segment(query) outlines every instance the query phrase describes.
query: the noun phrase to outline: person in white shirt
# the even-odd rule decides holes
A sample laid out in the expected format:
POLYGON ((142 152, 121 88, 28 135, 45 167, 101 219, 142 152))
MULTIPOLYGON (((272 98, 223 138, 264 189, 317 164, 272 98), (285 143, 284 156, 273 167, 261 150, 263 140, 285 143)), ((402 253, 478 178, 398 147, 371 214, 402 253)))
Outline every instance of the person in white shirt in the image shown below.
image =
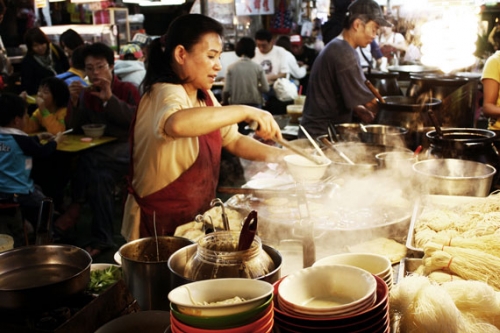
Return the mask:
POLYGON ((380 29, 381 33, 376 40, 381 50, 383 55, 388 59, 388 63, 392 65, 397 65, 402 56, 407 49, 407 45, 405 37, 400 33, 395 31, 396 21, 389 17, 385 19, 394 25, 391 27, 381 27, 380 29))
POLYGON ((290 72, 289 59, 286 50, 282 47, 274 45, 272 33, 267 30, 261 29, 255 33, 256 49, 255 56, 252 60, 262 66, 266 75, 268 81, 271 85, 279 78, 289 77, 290 72))

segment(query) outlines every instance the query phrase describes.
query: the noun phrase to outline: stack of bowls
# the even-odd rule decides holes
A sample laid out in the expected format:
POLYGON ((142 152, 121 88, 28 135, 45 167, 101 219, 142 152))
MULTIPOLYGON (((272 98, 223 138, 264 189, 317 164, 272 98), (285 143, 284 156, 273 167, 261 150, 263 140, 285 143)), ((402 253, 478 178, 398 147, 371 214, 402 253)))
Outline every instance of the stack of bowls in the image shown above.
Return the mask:
POLYGON ((249 332, 266 333, 271 332, 274 324, 273 286, 265 281, 237 278, 228 278, 226 279, 216 279, 193 282, 173 289, 168 296, 171 303, 170 321, 172 333, 211 333, 215 331, 225 333, 240 333, 249 332))
POLYGON ((391 261, 385 256, 369 253, 343 253, 326 257, 319 260, 314 263, 313 266, 337 265, 335 264, 347 265, 357 267, 365 270, 372 274, 378 276, 387 284, 389 292, 392 288, 393 284, 393 270, 391 261))
POLYGON ((356 267, 344 265, 326 265, 306 268, 285 277, 274 284, 274 317, 275 325, 282 333, 293 332, 327 332, 386 333, 390 332, 388 289, 386 283, 380 278, 356 267))

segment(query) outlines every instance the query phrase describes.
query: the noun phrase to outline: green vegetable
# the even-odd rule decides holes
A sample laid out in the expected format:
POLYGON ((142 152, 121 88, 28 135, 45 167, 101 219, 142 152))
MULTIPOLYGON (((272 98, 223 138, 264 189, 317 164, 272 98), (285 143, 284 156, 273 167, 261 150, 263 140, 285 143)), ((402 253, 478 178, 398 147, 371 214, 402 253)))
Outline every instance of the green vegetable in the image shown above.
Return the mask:
POLYGON ((105 290, 111 285, 115 283, 122 278, 122 272, 121 267, 115 266, 111 266, 107 268, 102 270, 95 270, 91 271, 90 276, 90 282, 88 287, 89 291, 95 293, 99 293, 105 290))

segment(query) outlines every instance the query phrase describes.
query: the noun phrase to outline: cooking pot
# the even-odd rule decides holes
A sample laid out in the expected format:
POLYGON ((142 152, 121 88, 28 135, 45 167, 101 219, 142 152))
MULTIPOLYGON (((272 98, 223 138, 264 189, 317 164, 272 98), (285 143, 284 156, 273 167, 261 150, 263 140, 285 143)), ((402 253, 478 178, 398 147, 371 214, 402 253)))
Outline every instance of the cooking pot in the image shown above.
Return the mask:
MULTIPOLYGON (((172 273, 170 289, 176 288, 177 287, 195 281, 185 277, 185 269, 188 261, 196 254, 197 250, 198 244, 193 244, 177 250, 169 259, 168 264, 169 269, 172 273)), ((279 280, 281 276, 281 269, 283 260, 281 254, 276 250, 270 246, 262 243, 262 250, 266 252, 274 263, 274 269, 265 275, 256 279, 261 280, 271 283, 273 283, 279 280)))
MULTIPOLYGON (((429 131, 426 135, 430 143, 429 148, 426 153, 426 158, 444 158, 469 160, 478 162, 488 164, 499 170, 500 166, 500 156, 494 144, 496 137, 496 133, 490 130, 471 128, 450 128, 442 130, 444 136, 440 137, 435 130, 429 131)), ((493 186, 497 183, 500 176, 498 172, 493 179, 493 186)))
POLYGON ((379 110, 375 118, 374 123, 379 124, 396 126, 408 129, 407 140, 407 145, 410 149, 414 150, 418 145, 422 144, 423 136, 425 135, 424 128, 433 126, 433 125, 426 111, 430 109, 439 117, 439 109, 441 102, 439 99, 433 98, 424 102, 419 101, 417 97, 395 96, 385 96, 384 98, 386 103, 379 103, 379 110))
POLYGON ((92 258, 85 250, 71 245, 36 245, 17 248, 0 253, 0 309, 12 309, 37 308, 56 305, 68 298, 85 290, 90 281, 90 270, 92 258))
POLYGON ((442 101, 439 118, 442 126, 451 127, 473 127, 475 119, 476 99, 478 84, 478 80, 461 76, 451 75, 427 74, 410 75, 410 84, 407 91, 407 96, 412 97, 418 97, 426 94, 436 98, 442 101))
POLYGON ((167 297, 170 287, 170 281, 172 277, 168 267, 168 260, 174 252, 186 246, 193 244, 193 241, 185 238, 172 236, 158 236, 159 261, 157 258, 157 244, 154 237, 150 237, 138 239, 125 244, 118 250, 121 257, 122 267, 124 279, 131 293, 137 301, 142 310, 169 310, 169 301, 167 297))
POLYGON ((395 72, 399 73, 399 80, 402 81, 407 81, 410 79, 410 75, 412 74, 429 73, 438 73, 439 69, 434 67, 430 67, 419 65, 400 65, 396 66, 388 66, 389 73, 390 72, 395 72))
POLYGON ((335 124, 334 126, 338 136, 341 141, 356 142, 360 142, 392 146, 406 146, 406 135, 408 132, 407 128, 397 126, 374 124, 364 125, 366 132, 361 129, 361 124, 357 123, 343 123, 339 124, 335 124))
POLYGON ((373 71, 369 73, 365 73, 365 77, 369 80, 378 91, 383 96, 404 95, 398 83, 399 72, 375 72, 373 71))
MULTIPOLYGON (((347 155, 348 158, 354 163, 353 165, 348 163, 337 153, 329 149, 324 150, 325 153, 332 162, 327 172, 331 175, 333 175, 367 176, 379 169, 379 163, 376 158, 377 154, 388 151, 397 151, 406 152, 410 151, 409 149, 382 145, 356 142, 340 142, 333 145, 340 151, 347 155)), ((322 138, 328 136, 324 135, 317 138, 320 143, 322 138)))
POLYGON ((442 195, 479 196, 483 197, 488 195, 492 184, 492 180, 496 172, 495 168, 490 165, 473 161, 457 159, 450 159, 431 159, 418 162, 414 164, 412 168, 421 187, 424 193, 442 195))

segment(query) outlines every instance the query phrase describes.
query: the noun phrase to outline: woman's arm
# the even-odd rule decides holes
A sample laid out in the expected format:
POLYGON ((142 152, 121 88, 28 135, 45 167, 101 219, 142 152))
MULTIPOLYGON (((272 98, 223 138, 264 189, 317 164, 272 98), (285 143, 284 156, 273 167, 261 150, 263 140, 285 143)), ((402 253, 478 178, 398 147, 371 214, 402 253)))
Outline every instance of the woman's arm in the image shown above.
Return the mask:
POLYGON ((483 89, 483 112, 486 116, 496 118, 500 118, 500 108, 497 104, 500 86, 499 82, 493 79, 482 79, 483 89))
POLYGON ((278 125, 270 113, 260 109, 243 105, 230 105, 219 107, 198 107, 186 109, 182 109, 172 114, 165 123, 164 127, 166 134, 174 138, 185 137, 194 137, 210 133, 223 127, 238 123, 244 121, 248 123, 256 122, 258 126, 256 134, 264 139, 271 139, 275 137, 281 138, 281 133, 278 125))
POLYGON ((228 145, 224 147, 234 155, 243 158, 254 161, 263 161, 273 163, 278 163, 282 162, 284 156, 291 153, 289 151, 275 147, 264 144, 250 137, 239 134, 237 139, 233 141, 228 145))

